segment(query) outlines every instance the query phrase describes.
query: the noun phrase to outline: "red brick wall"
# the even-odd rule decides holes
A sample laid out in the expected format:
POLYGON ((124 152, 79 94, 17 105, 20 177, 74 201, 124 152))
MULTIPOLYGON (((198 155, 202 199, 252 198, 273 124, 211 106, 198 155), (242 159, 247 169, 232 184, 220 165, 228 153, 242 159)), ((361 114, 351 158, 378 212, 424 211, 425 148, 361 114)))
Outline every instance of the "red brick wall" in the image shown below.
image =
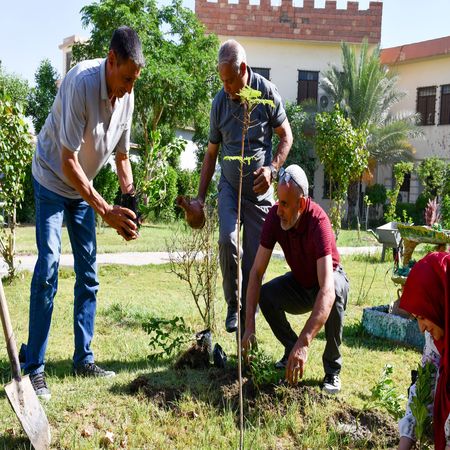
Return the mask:
POLYGON ((249 0, 239 0, 239 4, 228 4, 228 0, 218 0, 218 3, 212 3, 205 0, 195 0, 195 10, 197 17, 206 25, 207 31, 226 36, 246 36, 287 39, 309 40, 327 42, 338 42, 342 41, 359 43, 366 37, 370 43, 379 43, 381 35, 382 3, 376 1, 370 2, 369 9, 358 11, 358 1, 348 1, 346 9, 336 9, 336 1, 326 0, 325 8, 314 8, 314 0, 304 0, 303 7, 294 7, 291 0, 282 0, 281 6, 271 6, 270 0, 260 0, 260 5, 249 5, 249 0))

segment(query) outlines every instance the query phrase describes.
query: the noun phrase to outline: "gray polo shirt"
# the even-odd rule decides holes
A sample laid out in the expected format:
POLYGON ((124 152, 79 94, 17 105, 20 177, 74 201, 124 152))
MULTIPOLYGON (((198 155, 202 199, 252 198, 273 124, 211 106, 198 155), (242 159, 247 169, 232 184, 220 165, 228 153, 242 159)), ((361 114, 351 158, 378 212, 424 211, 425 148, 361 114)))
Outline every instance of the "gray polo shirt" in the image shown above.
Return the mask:
MULTIPOLYGON (((274 107, 267 105, 258 105, 250 116, 252 123, 245 140, 245 156, 255 156, 250 164, 244 164, 243 195, 249 199, 259 200, 272 193, 271 189, 265 194, 258 197, 253 191, 253 184, 254 180, 253 173, 257 168, 270 165, 272 158, 272 139, 273 129, 279 127, 287 117, 276 86, 258 74, 253 72, 248 66, 249 79, 248 83, 251 88, 258 90, 262 93, 261 98, 274 100, 274 107)), ((210 116, 210 126, 209 141, 214 144, 221 144, 220 161, 222 176, 234 189, 238 190, 239 176, 239 161, 224 161, 224 156, 240 156, 241 151, 243 107, 238 100, 231 100, 222 88, 213 100, 210 116)))
POLYGON ((78 154, 78 160, 88 179, 92 180, 107 161, 114 150, 124 153, 129 151, 131 123, 134 105, 134 96, 127 93, 121 98, 116 100, 113 108, 108 97, 106 81, 106 58, 80 62, 68 72, 59 89, 50 113, 38 136, 37 145, 32 164, 32 172, 35 179, 46 188, 62 196, 74 199, 81 197, 63 174, 61 166, 62 146, 78 154))

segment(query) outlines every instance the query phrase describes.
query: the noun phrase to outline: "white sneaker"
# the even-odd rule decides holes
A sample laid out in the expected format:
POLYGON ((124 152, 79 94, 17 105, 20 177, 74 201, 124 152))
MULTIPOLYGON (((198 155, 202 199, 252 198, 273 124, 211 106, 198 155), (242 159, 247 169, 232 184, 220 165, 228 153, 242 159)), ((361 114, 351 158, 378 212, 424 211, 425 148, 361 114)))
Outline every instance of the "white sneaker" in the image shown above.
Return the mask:
POLYGON ((335 374, 326 374, 324 378, 322 386, 322 390, 329 394, 337 394, 341 389, 341 381, 339 375, 335 374))

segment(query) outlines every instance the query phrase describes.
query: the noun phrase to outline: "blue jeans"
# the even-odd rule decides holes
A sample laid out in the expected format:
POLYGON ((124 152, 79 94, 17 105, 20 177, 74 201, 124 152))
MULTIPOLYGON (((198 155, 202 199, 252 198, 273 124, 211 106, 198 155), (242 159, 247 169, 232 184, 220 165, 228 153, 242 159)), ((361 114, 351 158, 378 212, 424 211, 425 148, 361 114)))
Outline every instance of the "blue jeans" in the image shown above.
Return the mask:
POLYGON ((94 324, 96 309, 96 298, 99 283, 97 275, 95 215, 93 209, 83 199, 70 199, 49 191, 33 179, 36 211, 36 237, 38 256, 31 284, 28 343, 26 350, 26 361, 23 368, 25 373, 34 374, 44 372, 44 362, 56 292, 58 285, 58 272, 61 249, 61 233, 64 218, 66 224, 74 258, 74 267, 76 278, 74 293, 74 338, 75 346, 73 361, 75 367, 87 363, 94 362, 94 355, 90 347, 94 332, 94 324))

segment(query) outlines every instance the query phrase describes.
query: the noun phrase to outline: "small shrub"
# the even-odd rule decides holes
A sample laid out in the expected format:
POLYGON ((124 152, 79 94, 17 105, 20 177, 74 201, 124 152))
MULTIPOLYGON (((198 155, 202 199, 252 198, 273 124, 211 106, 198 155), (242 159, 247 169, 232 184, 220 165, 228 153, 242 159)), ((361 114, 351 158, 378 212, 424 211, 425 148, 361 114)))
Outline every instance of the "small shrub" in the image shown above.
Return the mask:
POLYGON ((399 420, 404 414, 401 404, 404 400, 404 396, 397 393, 394 383, 391 377, 393 371, 393 367, 387 363, 383 369, 383 371, 380 379, 371 390, 371 395, 363 407, 363 410, 375 408, 384 408, 395 420, 399 420))
POLYGON ((185 323, 183 317, 176 316, 172 319, 167 319, 154 317, 143 323, 142 327, 150 336, 149 346, 154 350, 160 350, 153 353, 147 357, 151 360, 156 360, 165 357, 170 357, 179 352, 182 346, 191 341, 193 332, 185 323))
POLYGON ((250 350, 249 355, 249 365, 251 377, 256 388, 259 389, 263 386, 269 384, 274 384, 278 383, 281 377, 280 375, 280 371, 275 368, 273 360, 262 350, 258 349, 255 344, 250 350))
POLYGON ((450 229, 450 195, 446 194, 442 199, 441 202, 441 206, 442 224, 443 228, 448 229, 450 229))
POLYGON ((371 186, 367 186, 365 190, 365 195, 367 195, 369 201, 374 205, 382 205, 386 202, 387 198, 386 190, 385 186, 381 184, 376 183, 371 186))
POLYGON ((177 191, 177 172, 174 168, 169 166, 167 169, 167 174, 163 182, 161 182, 161 189, 165 189, 164 197, 164 201, 159 203, 155 205, 154 210, 155 215, 156 219, 161 221, 170 222, 174 220, 176 216, 175 211, 175 201, 178 194, 177 191))
POLYGON ((410 408, 413 415, 416 420, 415 433, 419 444, 419 448, 421 448, 427 436, 431 436, 431 415, 428 406, 433 402, 432 393, 432 387, 436 373, 435 367, 431 362, 427 362, 423 367, 419 364, 417 371, 418 375, 416 381, 416 392, 414 397, 412 397, 410 408))
POLYGON ((429 226, 432 226, 436 224, 439 224, 441 220, 441 216, 439 212, 439 205, 437 202, 437 198, 435 197, 434 199, 430 199, 427 204, 424 214, 425 224, 429 226))
POLYGON ((23 201, 17 210, 17 221, 20 223, 34 223, 35 219, 35 212, 34 191, 32 179, 31 161, 28 166, 25 170, 25 176, 23 184, 24 192, 24 197, 23 201))
MULTIPOLYGON (((197 191, 199 183, 199 173, 187 170, 182 170, 178 172, 177 181, 177 194, 190 197, 194 197, 197 191)), ((177 218, 183 217, 183 210, 180 208, 176 208, 176 214, 177 218)))
POLYGON ((107 163, 102 167, 97 175, 94 179, 93 183, 94 187, 105 200, 107 202, 110 204, 114 204, 119 192, 120 187, 117 175, 112 168, 111 164, 107 163))

